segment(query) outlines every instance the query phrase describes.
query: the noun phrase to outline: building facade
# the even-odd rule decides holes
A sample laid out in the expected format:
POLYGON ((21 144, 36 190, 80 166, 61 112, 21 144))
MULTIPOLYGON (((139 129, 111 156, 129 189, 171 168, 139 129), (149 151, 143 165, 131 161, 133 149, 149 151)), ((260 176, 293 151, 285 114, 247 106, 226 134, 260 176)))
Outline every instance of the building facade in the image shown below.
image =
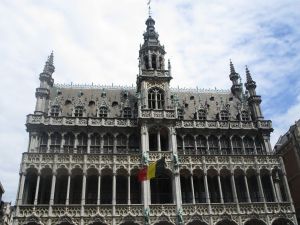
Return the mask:
POLYGON ((287 133, 280 137, 276 145, 275 144, 274 152, 282 157, 285 165, 286 173, 292 198, 294 202, 298 223, 299 225, 300 219, 300 191, 299 193, 300 185, 300 119, 292 125, 287 133))
POLYGON ((2 195, 3 195, 5 191, 0 181, 0 224, 3 225, 11 225, 12 223, 13 208, 9 202, 4 202, 2 199, 2 195))
POLYGON ((270 136, 272 125, 270 120, 265 120, 260 109, 261 98, 256 93, 256 85, 247 69, 246 93, 231 61, 229 78, 232 83, 231 90, 174 89, 170 87, 172 76, 170 62, 165 62, 165 47, 160 44, 153 19, 149 17, 146 21, 146 30, 144 34, 144 42, 139 51, 139 72, 135 87, 61 85, 55 84, 52 76, 55 69, 53 63, 53 53, 49 56, 43 71, 40 75, 40 87, 36 89, 36 105, 34 113, 27 116, 26 126, 29 137, 28 151, 23 154, 20 171, 20 177, 14 221, 15 225, 140 225, 144 224, 167 225, 182 224, 190 225, 257 224, 266 225, 297 224, 282 159, 278 156, 271 155, 270 136), (163 174, 153 179, 141 182, 137 178, 138 170, 164 156, 167 164, 163 174))

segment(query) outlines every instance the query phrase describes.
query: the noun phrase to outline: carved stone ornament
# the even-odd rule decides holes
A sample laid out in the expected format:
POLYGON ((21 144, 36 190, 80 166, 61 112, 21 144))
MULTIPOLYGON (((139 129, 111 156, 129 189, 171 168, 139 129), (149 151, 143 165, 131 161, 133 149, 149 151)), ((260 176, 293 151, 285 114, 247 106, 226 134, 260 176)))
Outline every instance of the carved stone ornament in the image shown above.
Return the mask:
POLYGON ((25 224, 34 223, 38 224, 43 225, 39 218, 34 214, 30 215, 30 216, 26 218, 25 223, 25 224))
POLYGON ((71 217, 67 216, 69 215, 65 215, 61 217, 60 217, 58 221, 58 224, 65 223, 74 224, 74 225, 76 224, 72 221, 71 217))
POLYGON ((123 219, 123 221, 122 219, 123 223, 128 222, 134 223, 135 221, 135 217, 133 215, 129 214, 130 215, 126 215, 123 219))
POLYGON ((105 220, 104 217, 98 214, 99 215, 95 215, 95 216, 91 218, 90 223, 90 224, 95 223, 105 224, 105 220))
POLYGON ((148 82, 147 85, 148 90, 149 89, 153 87, 157 87, 163 89, 164 89, 164 84, 160 82, 154 82, 156 81, 152 82, 148 82))
POLYGON ((193 222, 197 222, 196 221, 200 223, 204 221, 201 215, 197 214, 191 216, 189 222, 188 220, 189 223, 193 222))
POLYGON ((230 216, 228 213, 225 213, 220 216, 220 220, 232 220, 231 214, 230 216))

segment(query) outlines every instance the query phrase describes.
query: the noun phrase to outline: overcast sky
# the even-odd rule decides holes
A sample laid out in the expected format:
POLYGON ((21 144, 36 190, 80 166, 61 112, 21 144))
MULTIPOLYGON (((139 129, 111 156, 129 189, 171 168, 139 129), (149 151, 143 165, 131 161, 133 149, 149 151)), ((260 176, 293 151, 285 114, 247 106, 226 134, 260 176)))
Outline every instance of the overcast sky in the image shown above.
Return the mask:
MULTIPOLYGON (((145 21, 147 17, 147 0, 35 0, 0 0, 0 72, 1 76, 0 89, 0 180, 6 191, 4 197, 5 201, 15 201, 18 182, 18 174, 22 151, 27 151, 28 137, 24 124, 27 114, 33 113, 35 104, 35 89, 39 84, 38 77, 50 52, 54 51, 56 71, 53 76, 56 83, 75 83, 129 85, 134 84, 138 70, 138 49, 143 40, 142 34, 145 30, 145 21)), ((272 145, 300 116, 300 81, 299 77, 300 61, 300 0, 294 0, 183 0, 152 0, 152 16, 156 22, 156 29, 171 61, 173 79, 170 86, 229 89, 231 85, 229 78, 229 59, 232 59, 237 71, 245 82, 245 65, 249 66, 253 78, 257 83, 257 93, 262 96, 262 106, 265 119, 271 119, 275 130, 272 135, 272 145)))

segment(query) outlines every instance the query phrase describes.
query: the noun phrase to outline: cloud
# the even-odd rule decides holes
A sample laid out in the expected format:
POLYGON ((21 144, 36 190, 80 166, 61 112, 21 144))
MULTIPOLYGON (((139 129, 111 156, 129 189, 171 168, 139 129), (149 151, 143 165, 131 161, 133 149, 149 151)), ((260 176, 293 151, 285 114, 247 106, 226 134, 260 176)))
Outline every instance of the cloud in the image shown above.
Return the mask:
MULTIPOLYGON (((39 84, 38 75, 42 71, 47 55, 54 49, 56 71, 53 75, 56 83, 84 83, 134 85, 138 68, 138 56, 139 44, 143 42, 142 34, 145 29, 145 21, 147 14, 147 1, 133 0, 120 1, 72 0, 13 1, 5 0, 0 2, 0 68, 1 72, 0 95, 1 112, 0 117, 0 143, 2 147, 0 161, 0 178, 6 190, 4 198, 12 202, 15 198, 18 180, 18 174, 21 152, 25 152, 28 140, 24 124, 26 115, 34 111, 35 101, 34 93, 39 84)), ((229 59, 232 59, 237 70, 245 80, 244 67, 247 63, 258 86, 256 91, 263 96, 262 108, 266 119, 272 119, 275 130, 272 140, 273 145, 279 134, 284 133, 299 115, 300 103, 299 75, 300 45, 299 41, 300 29, 298 25, 300 2, 291 0, 249 1, 231 0, 227 1, 167 0, 152 0, 152 15, 155 20, 161 43, 165 45, 167 57, 171 59, 173 79, 171 85, 175 87, 180 86, 207 88, 229 89, 231 85, 229 78, 229 59)))

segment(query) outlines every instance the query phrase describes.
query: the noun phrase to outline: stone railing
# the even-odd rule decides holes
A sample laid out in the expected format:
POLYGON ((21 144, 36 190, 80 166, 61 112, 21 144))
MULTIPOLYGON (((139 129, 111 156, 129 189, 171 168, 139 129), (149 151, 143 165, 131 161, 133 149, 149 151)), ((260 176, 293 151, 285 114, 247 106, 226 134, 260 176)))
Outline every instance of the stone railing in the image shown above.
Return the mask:
POLYGON ((39 125, 68 126, 104 126, 115 127, 113 126, 122 127, 136 127, 137 125, 137 121, 136 119, 108 118, 86 118, 64 117, 46 117, 42 115, 35 115, 31 114, 27 116, 27 120, 26 122, 27 126, 30 125, 39 125))
MULTIPOLYGON (((72 217, 92 217, 98 214, 105 217, 117 216, 118 217, 124 217, 130 214, 131 216, 142 217, 144 210, 144 205, 140 204, 138 205, 133 205, 58 205, 51 205, 53 206, 45 205, 20 205, 17 216, 20 217, 27 217, 33 214, 39 217, 60 217, 66 214, 72 217)), ((206 215, 221 215, 225 214, 234 215, 245 215, 254 213, 259 215, 272 213, 273 214, 280 213, 293 214, 293 208, 291 202, 277 203, 262 203, 214 203, 182 204, 182 213, 184 216, 193 214, 206 215)), ((154 204, 149 206, 150 212, 150 217, 162 215, 175 216, 177 213, 176 204, 154 204)))
POLYGON ((141 113, 140 117, 143 118, 150 118, 167 119, 173 119, 177 118, 175 116, 175 111, 173 110, 142 110, 141 113))
MULTIPOLYGON (((121 166, 125 169, 129 170, 137 166, 140 168, 142 164, 142 158, 141 154, 127 154, 110 155, 100 154, 102 155, 94 154, 64 154, 46 153, 42 154, 36 153, 24 153, 22 161, 24 170, 34 165, 37 169, 48 165, 50 168, 54 168, 54 164, 58 166, 61 165, 68 165, 71 169, 79 166, 83 168, 83 164, 86 164, 87 168, 96 166, 99 169, 107 167, 107 166, 111 168, 113 164, 121 166)), ((276 167, 281 168, 280 159, 278 156, 273 155, 239 156, 211 156, 189 155, 178 155, 179 163, 179 169, 201 169, 213 167, 216 169, 225 167, 229 169, 235 167, 240 167, 241 169, 250 167, 258 169, 264 168, 269 169, 276 167)), ((167 168, 173 171, 173 157, 172 152, 149 152, 149 162, 157 161, 157 160, 164 156, 166 160, 167 168)))
POLYGON ((186 120, 176 121, 176 128, 205 128, 216 129, 214 128, 223 129, 257 129, 255 128, 264 129, 272 129, 272 122, 269 120, 265 120, 256 122, 248 121, 208 121, 186 120))

